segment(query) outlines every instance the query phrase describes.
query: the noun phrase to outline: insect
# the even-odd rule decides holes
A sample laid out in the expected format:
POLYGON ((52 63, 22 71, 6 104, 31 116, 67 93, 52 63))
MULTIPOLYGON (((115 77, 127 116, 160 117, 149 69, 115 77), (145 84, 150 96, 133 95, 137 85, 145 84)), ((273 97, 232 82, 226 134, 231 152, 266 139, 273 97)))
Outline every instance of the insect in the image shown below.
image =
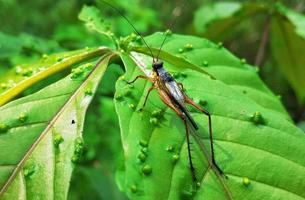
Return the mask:
POLYGON ((209 138, 210 142, 211 154, 211 163, 213 166, 220 174, 225 176, 222 170, 217 164, 215 160, 213 140, 212 123, 211 114, 205 109, 196 104, 184 91, 182 83, 178 83, 169 72, 165 69, 163 61, 159 60, 159 55, 167 37, 167 33, 165 36, 160 47, 156 59, 154 56, 151 49, 141 34, 137 30, 127 17, 123 15, 120 10, 105 1, 106 5, 107 4, 118 12, 121 16, 125 18, 128 23, 132 26, 135 31, 141 38, 148 49, 153 59, 152 68, 152 76, 143 75, 139 75, 135 77, 132 81, 127 82, 128 84, 132 84, 140 79, 144 79, 152 83, 152 86, 148 89, 143 105, 139 111, 143 110, 147 102, 148 98, 150 94, 153 90, 157 90, 158 93, 161 100, 179 116, 184 123, 185 129, 186 138, 189 163, 193 181, 196 182, 197 179, 193 162, 191 154, 190 141, 190 131, 189 122, 195 130, 198 130, 199 128, 197 124, 186 107, 186 103, 194 107, 208 117, 209 138))

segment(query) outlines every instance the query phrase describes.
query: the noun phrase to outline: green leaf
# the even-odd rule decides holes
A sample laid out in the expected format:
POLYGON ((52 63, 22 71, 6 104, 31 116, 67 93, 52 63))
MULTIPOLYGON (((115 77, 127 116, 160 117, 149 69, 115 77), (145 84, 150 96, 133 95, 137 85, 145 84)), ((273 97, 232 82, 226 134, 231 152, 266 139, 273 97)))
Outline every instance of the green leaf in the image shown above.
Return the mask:
POLYGON ((0 58, 10 57, 11 56, 16 55, 21 52, 22 46, 22 40, 17 37, 12 36, 5 34, 1 32, 0 33, 0 58))
MULTIPOLYGON (((209 165, 209 157, 201 151, 196 143, 192 144, 196 173, 201 186, 196 190, 194 189, 188 162, 184 125, 177 115, 163 104, 156 90, 149 97, 146 107, 142 112, 137 111, 142 106, 147 90, 152 84, 142 79, 130 86, 126 83, 138 75, 151 69, 152 58, 138 53, 127 54, 122 52, 121 57, 127 73, 117 81, 115 99, 116 109, 119 117, 125 160, 124 168, 119 171, 117 180, 120 188, 126 192, 130 199, 189 199, 305 199, 304 189, 305 185, 304 177, 305 173, 305 134, 294 125, 278 99, 264 84, 258 76, 254 67, 235 57, 225 49, 206 40, 195 37, 178 35, 169 36, 164 46, 164 52, 160 54, 166 69, 173 74, 177 81, 183 83, 185 89, 188 96, 205 108, 212 114, 212 124, 217 163, 229 178, 220 177, 209 165), (175 63, 175 56, 182 56, 185 60, 198 68, 197 70, 175 63), (203 69, 212 75, 215 79, 198 70, 203 69)), ((198 133, 209 152, 209 145, 208 122, 207 117, 193 108, 189 107, 194 118, 200 127, 198 133)), ((146 38, 148 43, 157 49, 164 35, 157 33, 146 38)))
POLYGON ((277 4, 277 11, 281 14, 274 15, 271 22, 270 34, 272 55, 276 60, 279 67, 282 73, 287 79, 294 90, 298 98, 300 104, 305 104, 305 78, 304 80, 305 72, 305 60, 303 56, 305 49, 305 18, 304 16, 289 9, 280 4, 277 4))
POLYGON ((222 41, 226 39, 235 31, 234 27, 250 17, 267 11, 267 5, 260 3, 251 3, 229 2, 217 2, 215 3, 211 3, 207 5, 206 4, 198 9, 195 13, 194 19, 193 23, 197 32, 200 33, 204 33, 205 37, 212 39, 216 41, 222 41))
POLYGON ((90 29, 94 30, 112 39, 113 35, 114 34, 110 31, 111 25, 111 24, 102 18, 102 15, 98 8, 97 8, 94 6, 89 6, 85 5, 82 9, 78 17, 79 17, 79 19, 85 22, 87 27, 90 29))
POLYGON ((71 175, 74 165, 80 158, 84 144, 82 137, 82 131, 86 110, 99 83, 105 71, 109 61, 113 55, 106 55, 92 70, 87 64, 79 67, 80 73, 73 73, 67 77, 45 88, 38 92, 15 101, 11 102, 4 106, 0 107, 0 121, 1 125, 0 142, 0 183, 1 191, 0 195, 5 199, 23 199, 27 198, 52 199, 66 199, 71 175))
POLYGON ((0 106, 3 105, 22 92, 30 87, 34 84, 52 75, 70 67, 74 65, 102 54, 109 51, 109 48, 104 47, 97 48, 87 49, 69 52, 65 52, 52 55, 51 56, 45 55, 42 56, 42 59, 35 63, 20 65, 11 70, 4 75, 0 77, 0 106))

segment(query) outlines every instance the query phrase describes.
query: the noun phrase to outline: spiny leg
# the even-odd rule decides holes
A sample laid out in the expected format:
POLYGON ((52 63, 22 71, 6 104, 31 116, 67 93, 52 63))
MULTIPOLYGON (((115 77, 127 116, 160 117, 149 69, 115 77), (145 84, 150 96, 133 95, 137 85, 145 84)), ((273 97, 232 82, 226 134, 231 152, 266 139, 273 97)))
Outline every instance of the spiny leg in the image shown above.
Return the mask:
POLYGON ((197 179, 196 176, 195 170, 192 159, 190 146, 189 131, 187 121, 185 115, 172 103, 170 97, 166 94, 167 93, 161 90, 158 90, 161 100, 168 106, 173 110, 175 111, 178 116, 182 119, 185 125, 186 134, 187 144, 188 153, 190 169, 191 171, 193 181, 196 182, 197 179))
POLYGON ((181 117, 182 121, 183 120, 185 127, 186 134, 187 144, 188 155, 189 159, 189 163, 192 175, 192 178, 195 183, 197 181, 194 165, 193 165, 191 152, 190 143, 189 130, 186 118, 185 117, 181 117))
POLYGON ((142 106, 139 110, 140 111, 142 111, 144 108, 147 102, 150 92, 154 89, 156 88, 153 86, 151 87, 150 87, 145 97, 145 98, 144 102, 142 106))
POLYGON ((202 108, 199 106, 188 97, 185 94, 185 102, 193 106, 202 112, 207 116, 208 116, 209 132, 209 137, 210 142, 211 154, 212 163, 216 168, 219 172, 220 174, 224 175, 223 171, 221 169, 217 164, 215 158, 214 150, 213 137, 212 126, 212 122, 210 113, 206 110, 202 108))
POLYGON ((140 78, 145 79, 151 82, 152 82, 150 78, 146 76, 142 75, 139 75, 135 77, 134 80, 127 82, 128 84, 132 84, 133 83, 140 78))

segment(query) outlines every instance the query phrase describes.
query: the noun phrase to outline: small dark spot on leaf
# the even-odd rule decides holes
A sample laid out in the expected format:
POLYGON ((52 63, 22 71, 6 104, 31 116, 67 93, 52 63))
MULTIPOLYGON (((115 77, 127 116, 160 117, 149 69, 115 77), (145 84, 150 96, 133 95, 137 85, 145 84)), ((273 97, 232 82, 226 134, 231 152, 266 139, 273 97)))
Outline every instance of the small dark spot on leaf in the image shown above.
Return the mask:
POLYGON ((75 124, 75 120, 73 119, 72 118, 71 124, 75 124))

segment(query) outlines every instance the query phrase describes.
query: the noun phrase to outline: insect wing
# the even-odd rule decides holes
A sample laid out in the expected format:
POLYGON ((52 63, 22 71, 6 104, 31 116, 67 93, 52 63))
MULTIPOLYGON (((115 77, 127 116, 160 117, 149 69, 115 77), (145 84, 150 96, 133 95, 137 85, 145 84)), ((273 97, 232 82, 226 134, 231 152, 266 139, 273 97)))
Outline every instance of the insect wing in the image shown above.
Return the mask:
POLYGON ((166 82, 165 85, 169 92, 172 97, 177 101, 182 104, 184 104, 184 97, 182 92, 181 91, 181 90, 178 85, 175 81, 169 81, 171 82, 166 82))

